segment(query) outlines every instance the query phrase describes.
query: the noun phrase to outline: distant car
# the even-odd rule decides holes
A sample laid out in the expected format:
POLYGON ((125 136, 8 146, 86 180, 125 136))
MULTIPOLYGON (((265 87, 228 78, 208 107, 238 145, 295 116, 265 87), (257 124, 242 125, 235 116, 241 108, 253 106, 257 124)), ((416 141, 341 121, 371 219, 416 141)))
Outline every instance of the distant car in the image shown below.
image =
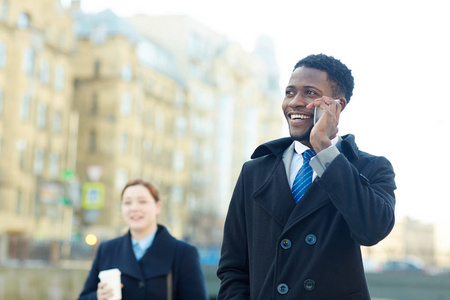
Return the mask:
POLYGON ((425 273, 425 267, 420 264, 415 263, 415 262, 404 260, 392 260, 394 261, 389 261, 385 262, 382 266, 382 272, 388 272, 407 273, 425 273))
POLYGON ((364 259, 363 261, 364 269, 366 273, 377 273, 381 272, 382 268, 382 267, 381 263, 375 262, 369 259, 364 259))

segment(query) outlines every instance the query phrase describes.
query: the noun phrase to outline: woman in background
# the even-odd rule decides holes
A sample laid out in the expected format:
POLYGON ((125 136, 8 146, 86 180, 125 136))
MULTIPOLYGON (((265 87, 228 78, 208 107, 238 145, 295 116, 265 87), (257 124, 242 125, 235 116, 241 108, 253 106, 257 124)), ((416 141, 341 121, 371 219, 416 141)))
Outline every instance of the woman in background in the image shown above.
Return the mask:
POLYGON ((99 282, 99 271, 117 268, 121 271, 122 299, 128 299, 137 300, 141 299, 164 300, 168 299, 177 300, 201 300, 208 299, 205 286, 204 276, 201 269, 198 252, 196 248, 171 236, 165 227, 157 224, 157 217, 162 209, 157 188, 151 183, 137 178, 127 183, 121 194, 121 208, 122 216, 129 229, 128 233, 123 236, 101 243, 98 250, 91 269, 79 298, 81 300, 89 300, 93 299, 104 300, 112 296, 112 288, 105 283, 99 282))

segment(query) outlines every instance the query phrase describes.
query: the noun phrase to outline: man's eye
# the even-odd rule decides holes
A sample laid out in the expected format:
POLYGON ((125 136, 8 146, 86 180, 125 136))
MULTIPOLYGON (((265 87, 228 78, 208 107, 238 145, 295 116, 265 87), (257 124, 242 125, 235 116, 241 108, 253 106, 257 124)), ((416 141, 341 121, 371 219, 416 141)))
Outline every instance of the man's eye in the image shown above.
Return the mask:
POLYGON ((318 96, 318 92, 317 94, 316 92, 312 90, 308 90, 304 92, 306 93, 305 94, 308 96, 318 96))
POLYGON ((293 96, 294 94, 294 92, 290 90, 286 90, 285 95, 288 96, 293 96))

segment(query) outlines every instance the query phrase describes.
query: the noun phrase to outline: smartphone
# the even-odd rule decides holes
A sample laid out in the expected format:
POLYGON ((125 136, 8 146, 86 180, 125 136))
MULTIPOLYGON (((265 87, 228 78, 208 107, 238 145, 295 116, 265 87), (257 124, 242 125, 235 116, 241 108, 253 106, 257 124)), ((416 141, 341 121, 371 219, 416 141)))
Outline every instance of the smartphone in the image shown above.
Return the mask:
MULTIPOLYGON (((315 125, 317 123, 321 116, 323 111, 321 108, 316 106, 315 108, 314 106, 314 114, 313 125, 315 125)), ((340 99, 335 99, 334 101, 338 102, 339 103, 340 103, 340 99)))
POLYGON ((315 125, 317 123, 321 116, 323 111, 321 108, 316 106, 315 108, 314 106, 314 118, 313 125, 315 125))

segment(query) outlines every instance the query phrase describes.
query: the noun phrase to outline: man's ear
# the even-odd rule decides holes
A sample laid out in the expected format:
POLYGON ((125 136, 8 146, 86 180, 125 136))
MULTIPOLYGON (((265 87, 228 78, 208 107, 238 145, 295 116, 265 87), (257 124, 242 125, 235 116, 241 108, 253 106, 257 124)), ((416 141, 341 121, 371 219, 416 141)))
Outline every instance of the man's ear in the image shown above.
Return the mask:
POLYGON ((341 100, 339 102, 341 106, 341 110, 342 112, 345 108, 347 104, 347 101, 345 97, 340 97, 337 99, 341 100))

